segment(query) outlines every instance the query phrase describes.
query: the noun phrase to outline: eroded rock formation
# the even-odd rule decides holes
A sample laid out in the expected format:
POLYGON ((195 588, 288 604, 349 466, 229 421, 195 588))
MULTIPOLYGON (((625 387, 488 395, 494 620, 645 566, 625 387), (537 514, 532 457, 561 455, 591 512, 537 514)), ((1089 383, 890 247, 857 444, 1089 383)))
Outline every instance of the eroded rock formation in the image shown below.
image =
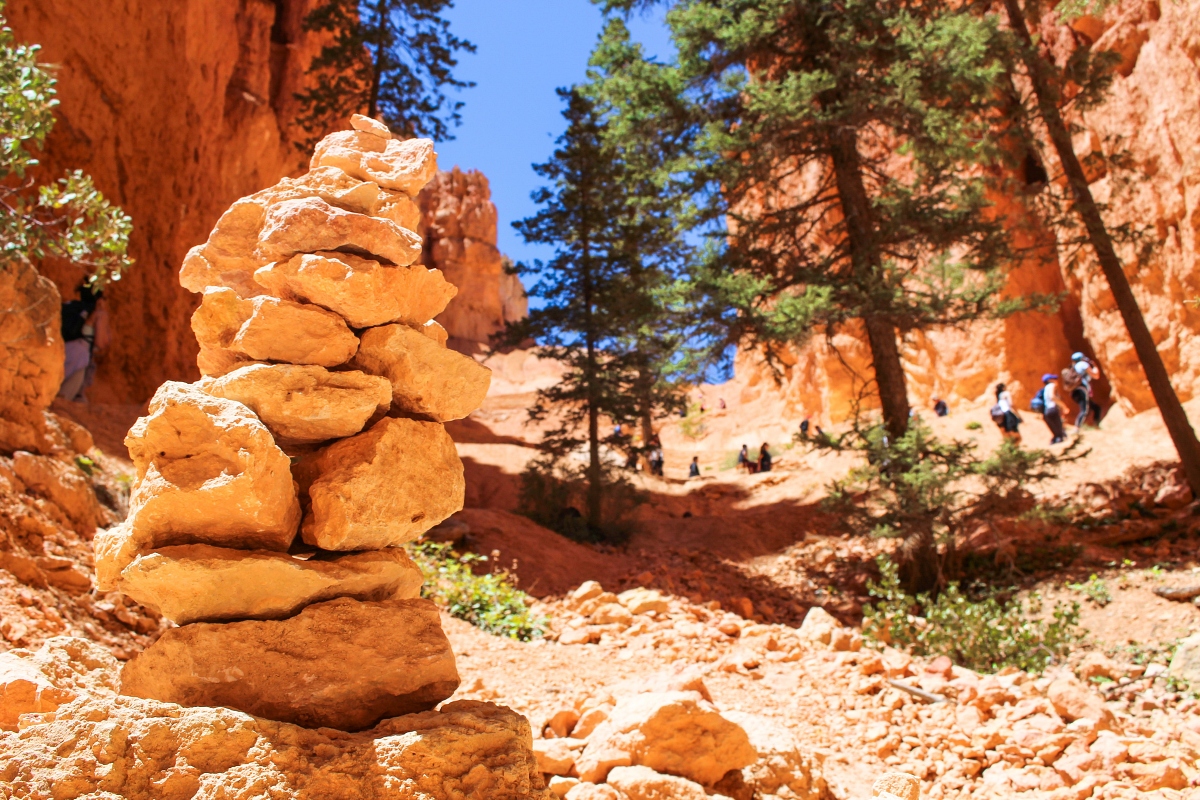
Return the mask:
POLYGON ((527 312, 527 300, 519 278, 505 271, 505 261, 497 247, 497 211, 490 199, 488 179, 477 171, 463 173, 457 167, 451 171, 438 173, 417 198, 422 211, 421 232, 425 239, 424 264, 442 270, 448 280, 459 288, 458 294, 438 319, 448 332, 453 346, 466 352, 473 352, 488 343, 490 336, 503 329, 505 322, 521 319, 527 312))
MULTIPOLYGON (((1052 13, 1043 18, 1037 31, 1061 64, 1082 44, 1116 52, 1121 58, 1107 101, 1072 120, 1079 126, 1074 147, 1089 171, 1093 195, 1108 206, 1105 219, 1113 227, 1129 224, 1142 230, 1156 247, 1143 253, 1134 244, 1120 251, 1135 294, 1182 400, 1200 393, 1200 310, 1194 302, 1200 295, 1200 154, 1200 0, 1161 3, 1156 0, 1127 0, 1109 7, 1101 17, 1084 16, 1065 26, 1052 13), (1118 156, 1112 174, 1095 155, 1118 156)), ((1040 386, 1040 374, 1060 371, 1075 350, 1095 356, 1105 377, 1098 387, 1106 406, 1111 398, 1130 413, 1150 409, 1154 403, 1108 286, 1089 249, 1056 242, 1054 233, 1031 223, 1015 197, 997 197, 996 206, 1026 257, 1009 276, 1008 294, 1046 293, 1063 298, 1057 312, 1020 314, 1003 321, 907 335, 901 344, 912 404, 926 408, 933 397, 948 399, 952 405, 988 402, 989 391, 999 381, 1006 381, 1022 409, 1040 386)), ((856 326, 847 326, 828 339, 820 337, 803 347, 780 351, 780 384, 755 352, 739 354, 736 381, 724 391, 727 399, 755 410, 747 415, 788 419, 790 429, 808 414, 825 425, 849 417, 864 380, 871 378, 869 353, 856 326)), ((1052 178, 1058 173, 1052 148, 1044 147, 1041 155, 1052 178)))
MULTIPOLYGON (((82 169, 94 178, 98 187, 134 219, 130 250, 137 263, 106 295, 115 337, 102 358, 89 397, 100 402, 143 403, 164 380, 194 380, 196 345, 185 322, 198 301, 178 284, 177 269, 188 248, 204 237, 231 201, 303 169, 305 157, 293 143, 304 136, 293 123, 299 116, 295 94, 304 88, 305 73, 321 45, 320 35, 302 28, 315 0, 190 0, 166 5, 142 1, 98 6, 86 0, 15 0, 6 5, 6 15, 19 41, 41 43, 43 61, 55 65, 58 97, 57 122, 41 159, 46 179, 55 179, 68 169, 82 169)), ((41 265, 65 297, 72 297, 83 273, 67 263, 41 265)))
POLYGON ((391 212, 412 206, 412 198, 437 170, 431 141, 398 141, 378 122, 355 116, 354 130, 330 135, 316 148, 309 173, 238 201, 221 217, 208 240, 190 251, 180 272, 181 283, 204 297, 191 322, 200 346, 201 382, 163 384, 126 439, 137 473, 127 521, 96 536, 97 584, 104 590, 118 589, 180 624, 124 666, 120 687, 125 694, 194 707, 222 706, 293 724, 358 731, 396 715, 428 711, 459 686, 454 658, 432 602, 419 598, 420 573, 400 548, 463 507, 463 467, 442 422, 467 416, 486 394, 489 372, 469 357, 449 350, 431 319, 454 293, 438 271, 412 265, 422 250, 411 217, 391 212))

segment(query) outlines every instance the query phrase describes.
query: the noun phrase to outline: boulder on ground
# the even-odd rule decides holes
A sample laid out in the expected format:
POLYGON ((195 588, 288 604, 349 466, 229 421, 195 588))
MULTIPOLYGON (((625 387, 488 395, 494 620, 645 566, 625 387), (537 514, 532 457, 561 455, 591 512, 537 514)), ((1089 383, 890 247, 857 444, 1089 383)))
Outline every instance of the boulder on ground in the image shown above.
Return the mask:
POLYGON ((445 280, 440 270, 430 270, 423 266, 389 267, 372 260, 346 253, 320 252, 297 255, 286 261, 276 262, 260 268, 254 275, 255 281, 279 298, 318 305, 340 315, 354 328, 365 328, 398 322, 419 327, 443 311, 456 292, 456 288, 445 280))
POLYGON ((414 197, 436 175, 437 163, 432 140, 426 139, 386 139, 376 133, 357 130, 335 132, 323 138, 316 146, 309 168, 328 166, 337 167, 353 177, 374 182, 386 189, 403 192, 414 197))
POLYGON ((1072 676, 1065 674, 1055 679, 1045 693, 1056 711, 1064 720, 1071 722, 1080 719, 1089 719, 1095 722, 1100 730, 1117 730, 1117 722, 1114 713, 1106 707, 1102 699, 1092 690, 1072 676))
POLYGON ((798 632, 800 637, 816 643, 830 644, 835 630, 841 627, 840 623, 821 606, 813 606, 807 612, 798 632))
POLYGON ((391 400, 391 387, 386 379, 356 371, 332 372, 316 365, 252 364, 237 369, 218 378, 200 383, 202 388, 211 395, 241 402, 252 410, 276 437, 294 442, 318 442, 348 437, 358 433, 371 418, 388 410, 391 400))
POLYGON ((487 393, 491 375, 490 370, 469 357, 444 347, 418 330, 405 325, 388 325, 363 331, 357 355, 352 364, 363 371, 388 378, 392 386, 394 407, 407 412, 426 416, 440 422, 464 418, 480 406, 487 393))
POLYGON ((211 286, 223 286, 237 290, 241 296, 248 297, 264 293, 252 277, 255 270, 274 260, 258 253, 259 236, 268 208, 284 201, 315 197, 346 211, 387 220, 403 229, 416 230, 420 220, 420 209, 407 194, 382 189, 375 182, 363 182, 334 167, 320 167, 297 178, 283 178, 276 185, 239 200, 221 216, 205 244, 194 247, 187 255, 180 272, 180 283, 188 289, 199 294, 211 286))
MULTIPOLYGON (((359 342, 340 316, 315 305, 297 303, 267 296, 241 299, 233 289, 212 288, 205 291, 201 305, 193 315, 191 326, 202 349, 219 352, 230 351, 236 358, 334 367, 347 362, 356 352, 359 342)), ((209 365, 200 363, 203 374, 213 374, 209 365)))
POLYGON ((332 444, 297 463, 296 474, 309 500, 301 531, 304 542, 325 550, 355 550, 397 546, 413 540, 463 507, 465 492, 464 471, 453 441, 441 424, 402 418, 385 418, 363 433, 332 444))
POLYGON ((12 469, 27 489, 48 499, 64 512, 77 533, 88 536, 106 519, 94 490, 82 471, 76 464, 51 456, 41 456, 23 451, 18 451, 13 454, 12 469))
POLYGON ((1195 634, 1180 641, 1169 665, 1169 673, 1170 677, 1186 682, 1192 687, 1200 687, 1200 634, 1195 634))
POLYGON ((872 787, 872 798, 882 798, 886 800, 893 798, 900 800, 919 800, 921 781, 915 776, 907 773, 897 772, 889 772, 876 780, 872 787))
POLYGON ((635 695, 619 701, 606 721, 597 727, 575 765, 582 780, 601 781, 617 763, 616 754, 626 754, 628 761, 625 765, 641 765, 663 773, 680 776, 703 785, 713 785, 731 770, 740 770, 756 761, 756 754, 745 731, 721 715, 695 692, 662 692, 635 695))
POLYGON ((644 766, 614 767, 607 776, 607 783, 619 791, 627 800, 710 800, 704 788, 695 782, 676 776, 662 774, 644 766))
POLYGON ((300 508, 290 469, 290 459, 278 448, 266 427, 241 403, 211 396, 193 385, 167 381, 160 387, 149 404, 149 413, 134 424, 125 441, 137 472, 127 520, 122 525, 98 534, 95 541, 97 580, 102 592, 115 588, 117 577, 139 550, 174 544, 199 543, 250 549, 286 550, 293 540, 300 521, 300 508))
POLYGON ((429 710, 455 692, 459 681, 450 645, 441 628, 438 609, 431 601, 418 599, 365 602, 342 598, 308 606, 296 616, 284 620, 193 624, 171 629, 122 669, 121 693, 189 706, 220 706, 306 727, 328 727, 348 731, 366 730, 385 718, 429 710))
POLYGON ((121 574, 118 591, 180 625, 201 621, 284 619, 313 603, 344 597, 367 601, 418 598, 423 579, 419 568, 400 547, 344 554, 322 553, 304 560, 284 553, 237 550, 201 545, 184 545, 164 548, 138 556, 121 574))
MULTIPOLYGON (((111 695, 117 688, 119 663, 105 647, 89 640, 73 637, 51 637, 35 653, 20 648, 0 654, 0 729, 16 731, 21 714, 52 713, 81 694, 111 695)), ((6 751, 0 738, 0 774, 4 774, 2 760, 6 751)))
POLYGON ((722 716, 744 729, 757 755, 756 761, 742 770, 743 782, 754 790, 756 796, 781 796, 802 800, 819 800, 827 794, 827 785, 821 772, 819 756, 805 753, 796 739, 787 728, 774 721, 758 715, 736 711, 727 711, 722 716))
POLYGON ((19 718, 22 714, 54 711, 61 705, 75 699, 75 692, 55 687, 32 661, 13 651, 0 653, 0 729, 14 731, 18 729, 19 718))
POLYGON ((667 599, 656 590, 638 587, 623 592, 618 595, 618 601, 633 615, 647 614, 652 612, 665 613, 669 608, 667 599))

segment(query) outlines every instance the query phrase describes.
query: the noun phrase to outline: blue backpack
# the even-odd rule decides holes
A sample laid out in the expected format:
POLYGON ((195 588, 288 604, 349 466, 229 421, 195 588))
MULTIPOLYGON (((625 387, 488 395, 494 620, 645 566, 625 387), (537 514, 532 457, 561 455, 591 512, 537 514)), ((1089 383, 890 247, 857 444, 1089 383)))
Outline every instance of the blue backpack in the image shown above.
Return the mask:
POLYGON ((1032 398, 1030 405, 1031 410, 1037 413, 1044 413, 1045 411, 1044 387, 1032 398))

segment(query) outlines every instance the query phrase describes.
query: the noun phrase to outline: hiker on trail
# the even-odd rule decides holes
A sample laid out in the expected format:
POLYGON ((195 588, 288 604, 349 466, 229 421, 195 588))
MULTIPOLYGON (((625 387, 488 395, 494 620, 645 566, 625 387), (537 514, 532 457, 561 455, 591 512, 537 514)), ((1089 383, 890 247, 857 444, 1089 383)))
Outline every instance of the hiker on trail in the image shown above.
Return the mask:
POLYGON ((719 409, 724 411, 727 407, 726 403, 723 398, 719 398, 719 409))
POLYGON ((1093 412, 1094 425, 1099 426, 1102 412, 1100 404, 1094 400, 1093 387, 1093 380, 1100 377, 1099 368, 1081 352, 1076 352, 1071 356, 1072 364, 1062 370, 1061 379, 1064 390, 1070 391, 1070 397, 1079 409, 1075 421, 1076 430, 1081 431, 1086 420, 1089 409, 1093 412))
POLYGON ((740 470, 744 469, 749 473, 749 468, 748 445, 743 444, 738 454, 737 461, 737 468, 740 470))
POLYGON ((1019 443, 1022 439, 1018 429, 1021 419, 1014 409, 1012 397, 1004 383, 998 383, 995 390, 997 402, 992 408, 991 415, 993 420, 1001 430, 1006 438, 1010 438, 1019 443))
POLYGON ((807 416, 801 423, 799 428, 801 437, 806 440, 809 436, 810 420, 807 416))
POLYGON ((1051 444, 1059 444, 1065 440, 1065 436, 1058 392, 1059 375, 1051 373, 1042 375, 1043 387, 1031 402, 1031 410, 1040 411, 1047 426, 1053 434, 1051 444))
POLYGON ((83 399, 82 393, 91 384, 95 369, 94 356, 107 347, 109 336, 106 310, 102 304, 103 292, 94 290, 87 284, 82 284, 77 291, 79 299, 62 304, 61 329, 64 342, 64 379, 58 392, 59 396, 72 401, 83 399))
POLYGON ((698 463, 698 456, 694 456, 689 466, 689 478, 700 477, 700 469, 698 463))
POLYGON ((772 465, 772 459, 767 442, 763 443, 760 449, 758 464, 758 472, 770 472, 772 465))
POLYGON ((663 476, 664 457, 661 447, 655 446, 650 453, 649 458, 651 475, 663 476))
POLYGON ((944 417, 948 415, 948 406, 943 399, 935 397, 933 400, 933 409, 937 417, 944 417))

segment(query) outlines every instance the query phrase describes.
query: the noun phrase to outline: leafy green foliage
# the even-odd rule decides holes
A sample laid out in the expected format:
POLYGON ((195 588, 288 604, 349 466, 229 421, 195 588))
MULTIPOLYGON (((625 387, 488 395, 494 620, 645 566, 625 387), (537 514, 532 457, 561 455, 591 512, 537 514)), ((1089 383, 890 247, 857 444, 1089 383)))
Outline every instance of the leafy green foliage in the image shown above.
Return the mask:
MULTIPOLYGON (((1005 76, 1003 37, 994 17, 973 4, 914 4, 898 0, 853 0, 833 6, 814 0, 675 0, 667 16, 679 54, 675 65, 625 70, 610 94, 624 93, 623 124, 649 141, 656 137, 686 144, 686 155, 664 163, 676 186, 697 203, 696 222, 713 235, 706 262, 693 270, 697 295, 710 300, 706 313, 729 328, 729 341, 760 345, 772 360, 780 343, 801 342, 818 331, 829 332, 856 317, 866 322, 875 368, 875 381, 889 430, 899 436, 907 425, 908 409, 896 333, 1010 313, 1034 303, 1001 299, 1002 269, 1012 258, 998 220, 987 212, 988 177, 1004 158, 993 122, 1004 99, 996 86, 1005 76)), ((636 0, 599 0, 607 11, 627 12, 648 4, 636 0)))
POLYGON ((917 656, 947 655, 955 664, 981 672, 993 672, 1009 666, 1038 673, 1069 652, 1081 639, 1078 604, 1056 604, 1048 621, 1042 618, 1042 603, 1035 594, 1027 604, 990 591, 980 599, 971 599, 953 582, 935 597, 928 594, 909 595, 901 587, 898 567, 884 556, 878 559, 882 580, 868 583, 868 591, 877 602, 865 606, 863 632, 868 639, 906 649, 917 656))
POLYGON ((1068 584, 1069 589, 1082 593, 1098 606, 1103 607, 1112 602, 1112 597, 1105 580, 1093 573, 1085 583, 1068 584))
POLYGON ((442 13, 453 5, 453 0, 326 0, 315 7, 304 22, 307 30, 330 34, 330 40, 312 62, 308 71, 316 85, 297 95, 302 107, 301 124, 313 137, 297 145, 306 152, 318 138, 356 112, 382 119, 393 131, 404 136, 429 136, 440 141, 452 138, 449 127, 460 124, 462 103, 446 97, 445 88, 464 89, 475 84, 454 78, 453 68, 457 66, 457 52, 475 52, 475 45, 454 35, 442 13))
POLYGON ((450 545, 430 542, 419 542, 408 545, 408 552, 421 569, 425 582, 421 595, 432 600, 453 616, 467 621, 486 632, 525 641, 543 637, 548 619, 535 617, 529 610, 530 598, 514 585, 511 575, 503 569, 478 575, 472 567, 489 562, 487 557, 473 553, 457 554, 450 545))
POLYGON ((813 447, 860 453, 865 462, 831 484, 824 506, 838 515, 849 532, 903 540, 899 552, 900 566, 905 585, 917 591, 943 588, 959 569, 958 543, 967 527, 998 513, 1015 514, 1034 505, 1026 486, 1053 477, 1059 464, 1083 456, 1077 452, 1077 441, 1060 453, 1024 449, 1009 439, 990 454, 981 455, 976 441, 939 440, 926 425, 917 420, 901 438, 893 439, 882 426, 857 427, 842 435, 807 439, 813 447))
POLYGON ((39 164, 33 153, 43 145, 54 124, 55 80, 48 68, 38 63, 39 46, 18 44, 2 16, 4 7, 0 1, 0 252, 5 260, 20 258, 36 261, 50 256, 64 258, 83 268, 89 282, 96 290, 121 277, 121 272, 133 264, 127 253, 132 220, 98 191, 91 178, 80 171, 71 171, 54 183, 36 186, 28 172, 39 164))

